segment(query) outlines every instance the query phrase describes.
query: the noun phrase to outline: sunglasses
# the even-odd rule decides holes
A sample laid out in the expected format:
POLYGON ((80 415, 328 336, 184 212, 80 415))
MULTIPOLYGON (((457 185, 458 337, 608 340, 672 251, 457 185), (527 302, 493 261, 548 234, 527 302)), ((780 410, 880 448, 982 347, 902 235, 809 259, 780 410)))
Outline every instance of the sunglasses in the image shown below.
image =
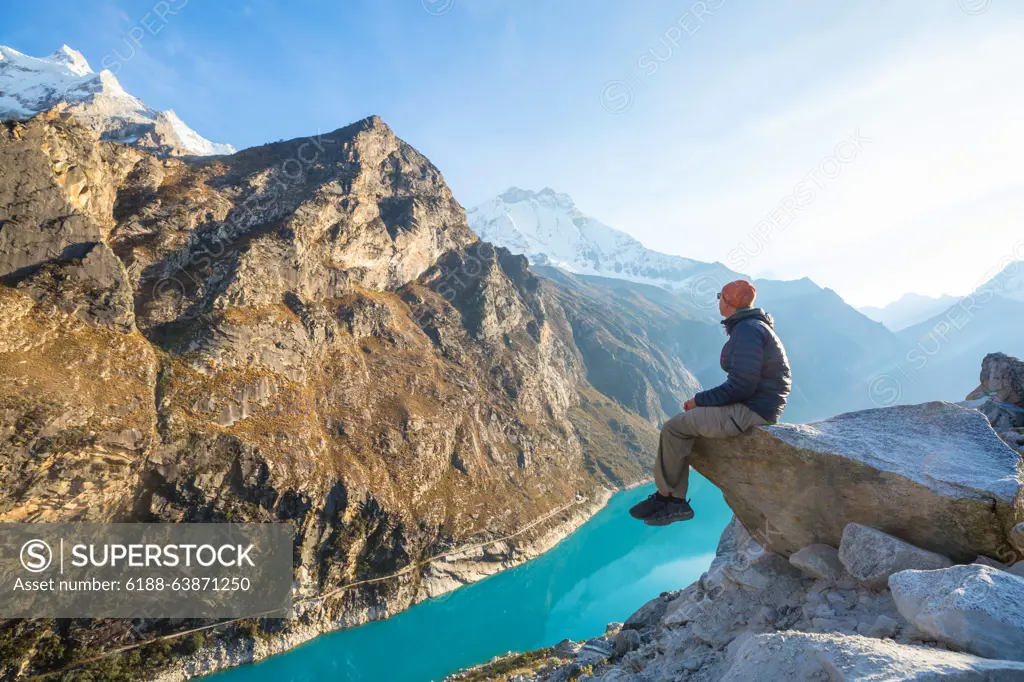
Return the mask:
POLYGON ((716 294, 718 300, 721 300, 722 298, 722 293, 720 292, 716 294))

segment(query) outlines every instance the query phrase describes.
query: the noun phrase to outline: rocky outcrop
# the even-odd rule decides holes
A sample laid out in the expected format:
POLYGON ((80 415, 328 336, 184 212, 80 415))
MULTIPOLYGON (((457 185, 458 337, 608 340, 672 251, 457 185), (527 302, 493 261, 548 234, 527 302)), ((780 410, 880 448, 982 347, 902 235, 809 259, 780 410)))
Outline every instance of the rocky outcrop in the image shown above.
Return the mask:
POLYGON ((917 628, 945 644, 985 657, 1024 661, 1024 578, 986 566, 975 564, 934 571, 907 571, 893 575, 889 582, 898 608, 903 616, 917 628))
POLYGON ((1014 521, 1021 488, 1017 455, 997 437, 983 415, 974 410, 939 402, 913 406, 900 406, 847 414, 811 424, 762 427, 734 439, 700 441, 692 465, 720 488, 743 525, 766 547, 787 556, 808 545, 821 543, 838 547, 847 524, 853 522, 879 530, 958 561, 971 561, 979 554, 1009 562, 1019 555, 1007 538, 1014 521))
POLYGON ((0 278, 30 270, 43 263, 84 257, 93 244, 106 240, 115 225, 113 212, 119 186, 142 154, 133 149, 97 144, 95 134, 72 121, 70 115, 44 114, 31 123, 8 122, 0 125, 0 150, 3 160, 0 170, 0 278))
MULTIPOLYGON (((562 682, 581 678, 603 682, 688 680, 817 679, 854 680, 1024 680, 1024 561, 1019 561, 1019 528, 1012 523, 1020 509, 1018 456, 998 439, 981 413, 942 402, 845 415, 812 425, 765 427, 737 439, 701 443, 697 467, 721 488, 737 515, 724 531, 713 562, 699 580, 680 591, 659 596, 603 636, 589 641, 584 648, 560 645, 543 658, 524 656, 516 679, 522 682, 562 682)), ((488 672, 515 668, 515 656, 471 671, 473 681, 503 679, 488 672)))
MULTIPOLYGON (((543 657, 523 656, 530 663, 517 670, 520 682, 565 682, 576 678, 605 682, 665 682, 679 679, 707 682, 724 680, 828 679, 845 680, 917 680, 954 679, 983 681, 1024 679, 1024 664, 1007 656, 978 655, 954 650, 961 647, 909 621, 889 590, 875 590, 852 581, 838 582, 796 572, 781 556, 756 544, 736 519, 724 531, 713 564, 700 580, 684 589, 655 598, 626 620, 622 630, 613 624, 605 634, 576 647, 563 643, 543 657)), ((451 679, 504 680, 506 673, 488 674, 516 668, 514 655, 451 679)), ((967 567, 959 567, 924 573, 906 570, 893 577, 938 574, 967 567)))
POLYGON ((967 396, 962 405, 975 408, 982 412, 1002 439, 1012 448, 1024 455, 1024 362, 1001 353, 993 353, 984 358, 981 375, 981 383, 977 389, 967 396))
POLYGON ((32 297, 38 306, 45 308, 53 307, 93 325, 125 333, 135 331, 133 292, 123 264, 104 242, 83 246, 85 251, 83 257, 61 262, 44 264, 17 284, 17 288, 32 297))
POLYGON ((988 355, 983 359, 981 373, 981 382, 977 389, 968 396, 968 401, 988 396, 1000 401, 1018 405, 1024 404, 1024 362, 1014 357, 1009 356, 1003 353, 993 353, 988 355))

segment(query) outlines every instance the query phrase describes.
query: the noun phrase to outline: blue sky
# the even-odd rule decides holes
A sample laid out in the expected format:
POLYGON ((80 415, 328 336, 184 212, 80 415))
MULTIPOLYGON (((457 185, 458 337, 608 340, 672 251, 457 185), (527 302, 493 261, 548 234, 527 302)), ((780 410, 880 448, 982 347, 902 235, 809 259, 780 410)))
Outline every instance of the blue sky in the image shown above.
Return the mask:
POLYGON ((847 3, 734 0, 624 2, 620 0, 290 0, 201 0, 62 2, 39 1, 5 6, 0 43, 39 57, 66 43, 82 52, 96 70, 109 65, 127 90, 155 108, 170 109, 207 138, 241 147, 331 130, 375 112, 436 163, 464 206, 474 205, 514 185, 538 190, 547 186, 569 193, 584 211, 662 251, 726 263, 742 271, 785 278, 809 276, 856 304, 883 303, 906 291, 966 293, 1009 256, 1022 257, 1024 129, 1018 123, 1024 100, 1024 7, 1009 0, 914 0, 847 3), (782 217, 801 182, 815 197, 782 217), (838 153, 849 161, 828 162, 838 153))

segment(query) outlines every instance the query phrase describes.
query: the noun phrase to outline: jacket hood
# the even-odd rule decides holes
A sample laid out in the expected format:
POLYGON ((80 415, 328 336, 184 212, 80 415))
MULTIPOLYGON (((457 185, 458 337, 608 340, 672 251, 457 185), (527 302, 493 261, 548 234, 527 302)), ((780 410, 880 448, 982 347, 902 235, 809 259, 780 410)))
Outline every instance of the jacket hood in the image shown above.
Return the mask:
POLYGON ((774 328, 774 321, 772 316, 761 308, 744 308, 738 310, 731 316, 721 322, 725 327, 727 333, 731 333, 732 329, 741 321, 749 319, 754 319, 763 322, 771 328, 774 328))

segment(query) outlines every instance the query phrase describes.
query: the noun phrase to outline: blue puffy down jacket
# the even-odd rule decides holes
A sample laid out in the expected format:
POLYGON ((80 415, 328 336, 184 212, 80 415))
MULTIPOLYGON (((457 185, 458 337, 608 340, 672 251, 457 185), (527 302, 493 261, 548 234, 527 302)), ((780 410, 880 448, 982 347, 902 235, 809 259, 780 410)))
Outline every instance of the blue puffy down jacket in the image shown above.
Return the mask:
POLYGON ((771 423, 777 422, 782 413, 792 386, 791 369, 782 343, 775 333, 772 317, 760 308, 748 308, 739 310, 729 318, 723 321, 729 338, 722 350, 721 366, 728 376, 726 381, 720 385, 697 394, 694 399, 698 406, 719 406, 737 403, 742 403, 771 423))

